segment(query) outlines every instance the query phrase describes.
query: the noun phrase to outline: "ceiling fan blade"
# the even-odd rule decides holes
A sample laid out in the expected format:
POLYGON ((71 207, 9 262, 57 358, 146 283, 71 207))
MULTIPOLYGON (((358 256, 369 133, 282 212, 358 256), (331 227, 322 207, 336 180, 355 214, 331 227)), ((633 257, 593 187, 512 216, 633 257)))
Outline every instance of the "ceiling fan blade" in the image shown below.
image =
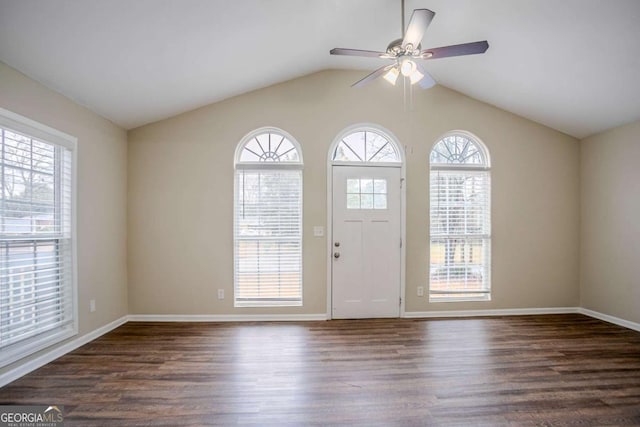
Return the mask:
POLYGON ((352 87, 362 87, 370 83, 377 78, 382 75, 395 66, 395 63, 390 65, 386 65, 377 69, 352 85, 352 87))
POLYGON ((380 57, 381 55, 385 55, 385 52, 381 52, 365 50, 352 49, 340 48, 335 48, 330 50, 330 55, 346 55, 351 56, 374 57, 380 57))
POLYGON ((436 83, 432 76, 427 72, 421 64, 416 64, 417 68, 417 70, 424 76, 416 83, 423 89, 428 89, 434 86, 436 83))
POLYGON ((447 57, 460 56, 465 55, 480 54, 486 52, 489 46, 488 42, 486 41, 481 41, 456 45, 427 49, 420 52, 423 59, 437 59, 447 57))
POLYGON ((412 45, 415 50, 421 42, 424 33, 431 22, 435 14, 436 13, 428 9, 415 9, 413 12, 402 42, 402 47, 405 48, 408 44, 412 45))

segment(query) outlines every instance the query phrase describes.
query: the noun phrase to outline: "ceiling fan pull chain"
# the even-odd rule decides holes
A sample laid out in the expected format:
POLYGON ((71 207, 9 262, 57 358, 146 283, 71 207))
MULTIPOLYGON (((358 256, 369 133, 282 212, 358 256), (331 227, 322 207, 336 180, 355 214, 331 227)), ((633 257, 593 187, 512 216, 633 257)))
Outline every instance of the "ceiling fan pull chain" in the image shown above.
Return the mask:
POLYGON ((413 96, 412 85, 407 77, 403 77, 403 97, 404 111, 409 112, 413 110, 413 96))
POLYGON ((411 85, 407 83, 407 78, 403 76, 402 78, 403 84, 403 97, 404 111, 407 112, 411 110, 411 105, 410 107, 411 99, 411 91, 410 93, 411 85))

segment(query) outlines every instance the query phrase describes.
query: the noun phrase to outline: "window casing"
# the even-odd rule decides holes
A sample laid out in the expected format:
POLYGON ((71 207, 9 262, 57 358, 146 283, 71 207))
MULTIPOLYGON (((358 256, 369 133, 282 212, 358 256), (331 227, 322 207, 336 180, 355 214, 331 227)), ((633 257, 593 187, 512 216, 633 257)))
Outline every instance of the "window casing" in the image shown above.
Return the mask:
POLYGON ((0 366, 4 366, 30 354, 76 334, 77 330, 75 244, 75 179, 76 139, 6 110, 0 109, 0 366))
POLYGON ((281 130, 273 128, 264 128, 255 131, 246 136, 239 145, 236 153, 235 174, 234 243, 234 306, 239 307, 280 306, 302 306, 302 155, 298 143, 290 136, 281 130))
POLYGON ((430 155, 430 257, 429 298, 431 302, 444 301, 486 301, 491 299, 490 273, 491 237, 490 200, 490 166, 487 150, 480 141, 467 133, 455 132, 445 136, 434 145, 430 155))

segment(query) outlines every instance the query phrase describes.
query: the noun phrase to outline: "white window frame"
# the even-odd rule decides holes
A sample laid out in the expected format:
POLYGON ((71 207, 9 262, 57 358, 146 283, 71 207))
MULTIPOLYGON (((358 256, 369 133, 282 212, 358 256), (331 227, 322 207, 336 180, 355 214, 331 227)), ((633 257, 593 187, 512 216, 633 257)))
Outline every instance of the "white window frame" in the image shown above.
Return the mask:
POLYGON ((234 307, 290 307, 303 306, 304 283, 303 276, 304 269, 303 254, 304 231, 303 222, 303 200, 304 196, 303 173, 304 164, 301 146, 295 138, 282 129, 268 126, 256 129, 244 136, 237 146, 234 158, 234 225, 233 229, 234 237, 234 307), (238 262, 236 249, 237 235, 237 222, 236 211, 238 204, 238 171, 264 171, 267 170, 283 170, 299 171, 300 183, 300 300, 261 300, 257 298, 252 301, 241 301, 237 300, 238 288, 238 262), (268 162, 260 161, 241 161, 241 155, 246 145, 256 137, 266 133, 277 134, 287 139, 294 147, 298 155, 298 160, 285 162, 273 161, 268 162))
MULTIPOLYGON (((72 319, 70 323, 44 332, 21 341, 9 345, 0 351, 0 367, 8 365, 30 355, 74 336, 78 334, 78 304, 77 275, 77 161, 77 138, 28 118, 0 107, 0 127, 17 132, 26 136, 63 147, 71 151, 72 162, 71 169, 71 193, 70 242, 71 274, 70 293, 71 313, 72 319)), ((28 237, 23 240, 32 240, 28 237)))
MULTIPOLYGON (((434 303, 443 302, 458 302, 491 301, 491 251, 492 240, 491 233, 491 166, 490 157, 488 149, 481 139, 469 132, 460 130, 456 130, 447 133, 438 138, 429 152, 429 156, 430 182, 434 171, 435 172, 441 171, 446 172, 462 172, 467 171, 471 173, 486 173, 487 185, 487 200, 488 228, 487 232, 475 235, 456 236, 462 239, 482 239, 487 241, 486 256, 484 267, 486 282, 485 290, 478 292, 461 292, 459 297, 454 291, 448 295, 443 296, 446 292, 432 291, 432 279, 431 262, 430 265, 428 279, 429 301, 434 303), (473 142, 477 147, 482 160, 482 164, 455 164, 431 163, 431 154, 437 145, 444 139, 453 136, 460 136, 473 142), (465 294, 483 294, 479 296, 465 296, 465 294)), ((430 224, 429 237, 430 254, 433 236, 432 238, 432 228, 430 224)))

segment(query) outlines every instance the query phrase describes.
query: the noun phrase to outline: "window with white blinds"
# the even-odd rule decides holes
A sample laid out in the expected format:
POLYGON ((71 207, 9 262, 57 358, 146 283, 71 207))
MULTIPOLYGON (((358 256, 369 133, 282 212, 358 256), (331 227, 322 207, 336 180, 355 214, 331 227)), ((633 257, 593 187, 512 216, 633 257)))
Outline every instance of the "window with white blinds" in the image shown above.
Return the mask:
POLYGON ((76 333, 74 264, 73 255, 73 170, 75 139, 52 129, 0 108, 0 352, 0 365, 5 365, 38 350, 70 336, 76 333))
POLYGON ((430 268, 429 289, 430 301, 469 301, 490 299, 490 254, 491 250, 490 185, 490 171, 487 151, 479 141, 469 135, 461 133, 454 133, 446 136, 436 143, 430 156, 430 268))
POLYGON ((234 306, 302 306, 302 159, 299 145, 289 136, 280 130, 268 128, 258 130, 245 137, 239 146, 236 155, 235 188, 234 255, 234 306))

